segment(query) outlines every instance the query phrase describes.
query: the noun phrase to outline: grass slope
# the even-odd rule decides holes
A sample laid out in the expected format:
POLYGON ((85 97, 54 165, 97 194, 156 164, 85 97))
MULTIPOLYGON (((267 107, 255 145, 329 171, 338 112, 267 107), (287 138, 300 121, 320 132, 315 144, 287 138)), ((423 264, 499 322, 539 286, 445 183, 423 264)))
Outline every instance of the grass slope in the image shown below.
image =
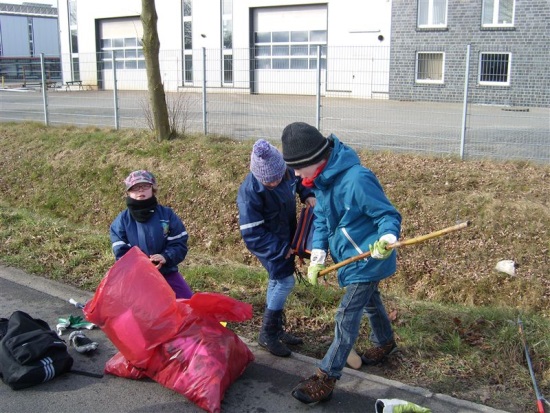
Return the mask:
MULTIPOLYGON (((459 220, 470 220, 472 225, 462 231, 399 250, 397 275, 383 282, 382 289, 398 338, 401 352, 386 365, 368 368, 369 372, 510 411, 523 412, 535 399, 516 324, 519 315, 523 319, 541 392, 550 391, 549 303, 550 223, 549 166, 518 162, 463 161, 453 158, 430 158, 421 156, 360 151, 362 162, 377 174, 389 197, 403 215, 402 238, 411 238, 453 225, 459 220), (514 259, 518 265, 515 277, 494 271, 495 264, 501 259, 514 259)), ((182 218, 190 235, 190 252, 181 269, 195 291, 219 291, 254 305, 254 320, 231 327, 240 334, 253 338, 258 331, 264 302, 266 274, 241 241, 235 202, 237 189, 248 170, 249 155, 253 142, 239 142, 220 137, 189 136, 159 143, 142 131, 65 128, 47 128, 39 124, 0 124, 0 189, 4 195, 0 201, 0 262, 92 291, 113 262, 108 236, 109 223, 124 206, 123 179, 131 170, 144 168, 155 172, 159 182, 159 202, 171 206, 182 218)), ((287 305, 287 328, 306 338, 306 344, 295 351, 321 358, 331 341, 334 311, 342 293, 332 273, 319 288, 299 284, 287 305)), ((357 349, 367 348, 368 326, 365 321, 357 349)))

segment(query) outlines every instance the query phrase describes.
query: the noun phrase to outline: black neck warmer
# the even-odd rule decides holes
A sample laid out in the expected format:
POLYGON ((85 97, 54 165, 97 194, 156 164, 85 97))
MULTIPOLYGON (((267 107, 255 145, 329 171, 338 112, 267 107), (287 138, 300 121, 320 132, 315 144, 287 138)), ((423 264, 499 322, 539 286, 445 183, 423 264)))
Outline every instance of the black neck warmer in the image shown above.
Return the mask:
POLYGON ((153 214, 157 205, 157 200, 155 196, 145 200, 136 200, 130 197, 126 197, 126 203, 132 217, 137 221, 142 223, 147 221, 153 214))

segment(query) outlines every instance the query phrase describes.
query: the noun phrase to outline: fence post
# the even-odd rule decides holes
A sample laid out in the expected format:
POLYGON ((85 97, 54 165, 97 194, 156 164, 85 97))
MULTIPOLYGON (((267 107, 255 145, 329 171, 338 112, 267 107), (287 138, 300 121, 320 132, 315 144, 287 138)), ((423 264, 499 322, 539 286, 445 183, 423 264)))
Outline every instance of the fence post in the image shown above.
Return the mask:
POLYGON ((321 46, 317 44, 317 62, 316 85, 316 128, 320 131, 321 103, 321 46))
POLYGON ((45 125, 48 126, 49 124, 48 101, 47 98, 47 90, 46 92, 47 87, 45 69, 44 53, 40 53, 41 75, 42 96, 43 100, 44 120, 45 125))
POLYGON ((113 51, 112 61, 113 79, 113 91, 114 107, 115 129, 119 130, 120 125, 119 124, 119 108, 118 101, 117 84, 116 63, 116 59, 113 51))
POLYGON ((207 111, 206 88, 206 48, 202 46, 202 63, 203 67, 202 73, 203 71, 202 92, 202 102, 203 122, 203 132, 206 137, 207 133, 207 111))
POLYGON ((461 133, 460 156, 461 160, 464 160, 464 156, 466 135, 467 112, 468 98, 469 75, 470 67, 470 49, 471 45, 468 43, 466 51, 465 76, 464 87, 463 112, 462 118, 461 133))

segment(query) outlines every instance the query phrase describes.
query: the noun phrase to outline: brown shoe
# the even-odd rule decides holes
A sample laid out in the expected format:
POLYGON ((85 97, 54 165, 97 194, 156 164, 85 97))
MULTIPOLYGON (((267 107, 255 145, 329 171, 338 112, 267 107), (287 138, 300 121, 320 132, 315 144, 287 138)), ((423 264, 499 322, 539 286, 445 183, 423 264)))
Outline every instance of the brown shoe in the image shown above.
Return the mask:
POLYGON ((332 396, 333 390, 335 386, 336 380, 335 378, 330 378, 326 373, 319 369, 318 369, 316 373, 307 379, 299 383, 292 391, 292 396, 303 403, 310 405, 312 405, 322 401, 328 401, 332 396))
POLYGON ((379 363, 385 360, 387 356, 393 353, 397 350, 397 346, 394 340, 385 345, 380 347, 373 347, 365 351, 361 357, 363 363, 367 365, 374 365, 379 363))

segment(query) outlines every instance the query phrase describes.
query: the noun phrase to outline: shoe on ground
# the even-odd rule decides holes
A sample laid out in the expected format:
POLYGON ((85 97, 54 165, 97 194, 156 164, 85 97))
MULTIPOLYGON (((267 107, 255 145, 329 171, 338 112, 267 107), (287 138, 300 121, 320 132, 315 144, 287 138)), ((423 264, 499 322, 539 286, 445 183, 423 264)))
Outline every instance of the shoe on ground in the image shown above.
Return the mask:
POLYGON ((331 399, 336 382, 336 378, 330 378, 326 373, 319 369, 318 369, 316 373, 307 379, 299 383, 292 391, 292 396, 301 402, 309 405, 313 405, 323 401, 327 401, 331 399))
POLYGON ((80 331, 75 331, 70 334, 69 339, 70 344, 76 351, 80 353, 84 353, 96 350, 98 346, 98 343, 91 340, 87 337, 80 331))
POLYGON ((303 339, 299 337, 293 335, 283 330, 279 334, 279 340, 283 343, 289 345, 299 345, 303 344, 303 339))
POLYGON ((377 347, 373 347, 365 351, 361 357, 362 362, 366 365, 375 365, 383 361, 391 354, 397 351, 397 346, 394 340, 383 346, 377 347))
POLYGON ((274 337, 269 337, 265 335, 261 334, 260 335, 258 340, 258 344, 263 348, 270 352, 272 354, 279 357, 287 357, 291 355, 291 350, 282 342, 278 338, 274 337))
POLYGON ((362 364, 362 360, 361 356, 358 355, 354 348, 352 348, 347 358, 347 362, 348 366, 356 370, 361 368, 362 364))

